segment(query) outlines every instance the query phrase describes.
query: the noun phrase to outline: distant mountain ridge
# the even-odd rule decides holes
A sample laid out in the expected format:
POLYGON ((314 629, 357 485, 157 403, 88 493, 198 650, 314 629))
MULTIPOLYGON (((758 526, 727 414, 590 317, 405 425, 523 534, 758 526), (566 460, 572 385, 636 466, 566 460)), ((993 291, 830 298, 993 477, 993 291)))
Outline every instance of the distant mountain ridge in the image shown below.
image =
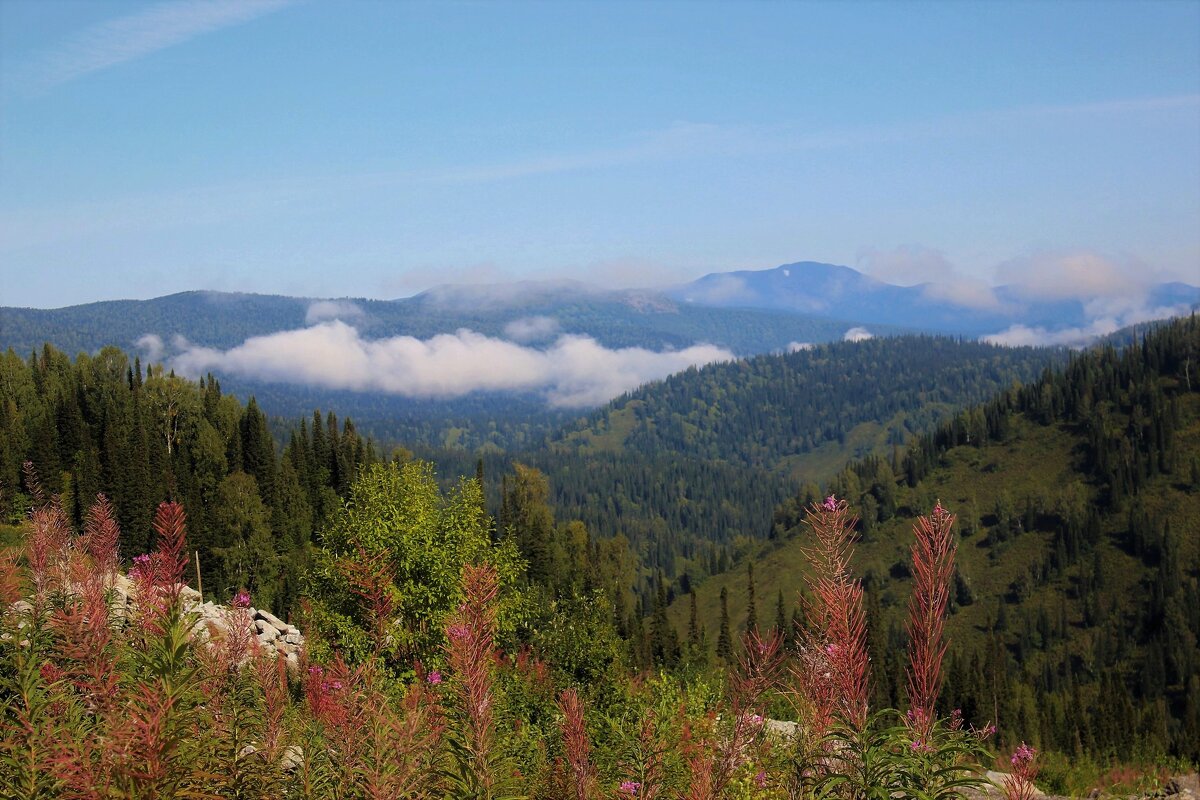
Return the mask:
MULTIPOLYGON (((190 291, 147 300, 105 301, 56 309, 0 308, 0 347, 26 354, 47 342, 69 353, 95 352, 107 344, 130 350, 147 333, 159 337, 169 352, 178 336, 193 345, 225 349, 242 344, 247 338, 292 330, 338 318, 352 325, 367 339, 410 335, 422 339, 467 328, 490 337, 513 338, 508 326, 521 320, 541 319, 543 341, 564 334, 588 335, 607 347, 643 347, 654 350, 681 349, 701 342, 722 346, 741 356, 786 349, 793 342, 839 341, 847 330, 864 323, 773 309, 733 309, 681 304, 662 293, 648 290, 608 290, 578 282, 553 281, 475 286, 439 286, 409 298, 386 300, 355 298, 332 299, 202 291, 190 291)), ((873 331, 881 334, 902 333, 899 328, 885 326, 873 331)))
MULTIPOLYGON (((1039 300, 1025 287, 1014 285, 998 286, 992 290, 996 303, 991 307, 970 306, 948 298, 946 288, 927 283, 901 287, 875 279, 849 267, 808 261, 779 266, 773 269, 712 273, 688 283, 668 288, 664 294, 682 304, 726 308, 757 308, 787 311, 821 317, 860 320, 867 324, 883 324, 925 331, 978 336, 997 333, 1016 324, 1053 330, 1087 325, 1092 317, 1082 300, 1039 300)), ((1150 308, 1193 308, 1200 303, 1200 288, 1177 281, 1150 286, 1145 301, 1150 308)))
MULTIPOLYGON (((1031 288, 1012 284, 987 290, 984 304, 967 305, 949 287, 936 284, 892 285, 846 266, 806 261, 765 269, 712 273, 685 284, 658 289, 607 289, 575 280, 523 281, 485 285, 440 285, 408 298, 385 300, 358 298, 331 299, 203 291, 190 291, 147 300, 106 301, 56 309, 0 308, 0 347, 26 354, 46 341, 68 352, 94 352, 109 344, 128 349, 148 334, 158 338, 166 353, 188 344, 223 349, 234 347, 253 337, 301 328, 338 318, 357 329, 365 340, 407 335, 422 339, 463 329, 539 347, 563 334, 589 336, 608 348, 641 347, 659 351, 685 348, 697 343, 714 344, 743 357, 854 336, 923 332, 978 337, 1021 327, 1051 332, 1078 329, 1081 338, 1115 329, 1093 331, 1095 319, 1104 312, 1079 299, 1040 300, 1031 288)), ((1146 310, 1178 313, 1200 306, 1200 287, 1174 281, 1146 287, 1138 296, 1146 310)), ((1145 313, 1137 319, 1120 321, 1121 325, 1148 319, 1145 313)))

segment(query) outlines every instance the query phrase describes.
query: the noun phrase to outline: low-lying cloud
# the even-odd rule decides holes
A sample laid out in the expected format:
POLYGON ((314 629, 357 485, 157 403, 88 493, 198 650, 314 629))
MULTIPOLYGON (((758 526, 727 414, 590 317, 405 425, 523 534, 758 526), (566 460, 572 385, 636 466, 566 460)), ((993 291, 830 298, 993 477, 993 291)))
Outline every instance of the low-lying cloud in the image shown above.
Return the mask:
POLYGON ((347 300, 321 300, 311 303, 306 312, 306 324, 311 325, 317 322, 332 320, 350 320, 364 317, 364 311, 356 304, 347 300))
POLYGON ((1016 324, 998 333, 981 337, 981 340, 993 344, 1015 347, 1024 346, 1063 346, 1075 348, 1085 347, 1099 338, 1106 336, 1126 327, 1153 320, 1163 319, 1188 313, 1189 309, 1185 306, 1142 308, 1126 311, 1120 314, 1095 318, 1088 325, 1058 329, 1051 329, 1016 324))
POLYGON ((559 332, 559 322, 552 317, 542 316, 520 318, 509 323, 504 328, 504 333, 506 337, 515 342, 526 343, 548 340, 559 332))
POLYGON ((873 338, 873 334, 865 327, 857 326, 847 330, 843 336, 843 341, 854 342, 859 342, 873 338))
POLYGON ((135 345, 139 352, 144 355, 147 363, 156 363, 160 361, 165 350, 164 344, 162 338, 157 335, 147 333, 136 340, 135 345))
POLYGON ((408 336, 369 340, 347 323, 335 319, 302 329, 254 337, 228 351, 186 344, 171 360, 172 367, 183 375, 198 376, 210 371, 263 381, 292 383, 335 389, 382 392, 417 398, 457 397, 478 391, 530 391, 543 393, 553 407, 582 407, 599 405, 642 384, 690 367, 735 358, 729 350, 702 343, 681 350, 657 352, 641 348, 609 349, 587 336, 563 335, 543 350, 463 329, 423 340, 408 336))

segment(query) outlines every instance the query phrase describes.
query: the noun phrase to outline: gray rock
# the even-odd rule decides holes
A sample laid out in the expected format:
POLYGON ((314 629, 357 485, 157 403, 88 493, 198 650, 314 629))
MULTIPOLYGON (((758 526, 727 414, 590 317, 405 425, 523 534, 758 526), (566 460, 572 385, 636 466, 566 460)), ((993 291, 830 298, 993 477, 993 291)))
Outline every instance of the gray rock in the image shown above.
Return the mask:
POLYGON ((787 740, 795 739, 799 731, 799 723, 792 721, 785 721, 770 719, 764 721, 764 731, 768 734, 787 740))
POLYGON ((269 612, 264 610, 258 610, 256 616, 265 621, 277 629, 281 633, 287 633, 289 625, 273 615, 269 612))
POLYGON ((264 620, 255 620, 255 625, 258 631, 258 638, 264 642, 272 642, 279 638, 280 634, 278 630, 270 624, 264 620))
MULTIPOLYGON (((985 774, 986 779, 1000 789, 1002 796, 1005 780, 1009 777, 1009 773, 1006 773, 992 770, 988 770, 985 774)), ((1038 798, 1044 798, 1048 795, 1034 787, 1033 797, 1038 798)))
POLYGON ((302 748, 297 745, 291 745, 284 749, 283 753, 280 759, 280 768, 285 771, 292 771, 299 768, 303 763, 304 756, 302 748))
POLYGON ((303 644, 303 637, 298 632, 294 633, 289 632, 285 636, 283 640, 289 644, 298 645, 303 644))

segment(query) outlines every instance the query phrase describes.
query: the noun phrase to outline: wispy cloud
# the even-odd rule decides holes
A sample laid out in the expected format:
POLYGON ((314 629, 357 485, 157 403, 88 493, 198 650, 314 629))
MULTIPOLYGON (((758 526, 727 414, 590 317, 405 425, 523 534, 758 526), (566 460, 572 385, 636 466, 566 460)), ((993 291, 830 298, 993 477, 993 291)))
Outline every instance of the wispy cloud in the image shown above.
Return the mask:
POLYGON ((906 245, 889 251, 869 247, 859 252, 859 267, 881 281, 903 285, 922 285, 922 292, 928 299, 946 301, 969 308, 995 311, 1002 307, 989 284, 981 279, 962 274, 949 260, 942 251, 916 245, 906 245))
MULTIPOLYGON (((1117 116, 1200 108, 1200 93, 1168 96, 1118 99, 1096 103, 1014 107, 883 125, 868 125, 817 130, 800 123, 726 125, 680 121, 656 130, 633 132, 594 147, 536 154, 475 164, 453 164, 401 169, 370 169, 331 174, 301 174, 221 183, 106 199, 103 203, 58 204, 44 208, 19 208, 0 214, 0 251, 12 251, 81 237, 123 231, 137 234, 172 228, 191 228, 279 213, 298 214, 352 202, 370 192, 417 191, 422 187, 489 184, 517 181, 536 176, 618 168, 656 162, 772 156, 781 157, 800 152, 863 147, 906 141, 976 135, 1043 118, 1117 116)), ((248 21, 290 4, 291 0, 195 0, 160 6, 92 28, 47 54, 37 71, 53 84, 153 52, 211 30, 248 21)), ((946 299, 985 309, 993 303, 983 283, 958 276, 946 299)), ((411 292, 435 282, 413 272, 399 287, 411 292)), ((426 272, 441 276, 441 266, 426 272)))
POLYGON ((681 350, 657 352, 637 347, 608 349, 589 337, 564 335, 543 350, 462 329, 453 334, 440 334, 425 340, 404 336, 370 340, 342 321, 331 321, 305 328, 251 338, 227 351, 175 342, 180 351, 170 361, 172 368, 185 375, 198 376, 210 371, 260 380, 419 397, 455 397, 478 391, 541 391, 553 407, 596 406, 642 384, 690 367, 734 358, 730 351, 702 343, 681 350))
POLYGON ((283 8, 293 0, 179 0, 153 6, 142 11, 98 24, 72 35, 56 46, 42 53, 18 71, 18 81, 26 90, 41 91, 122 63, 134 60, 216 30, 244 23, 283 8))

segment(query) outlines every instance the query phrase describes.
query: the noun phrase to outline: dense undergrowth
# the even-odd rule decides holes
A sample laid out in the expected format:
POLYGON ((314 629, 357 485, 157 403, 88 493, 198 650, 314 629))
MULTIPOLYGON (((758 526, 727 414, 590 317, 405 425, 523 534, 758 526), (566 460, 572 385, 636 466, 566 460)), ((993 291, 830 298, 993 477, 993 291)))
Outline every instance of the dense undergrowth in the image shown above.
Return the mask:
MULTIPOLYGON (((383 493, 394 513, 346 523, 326 544, 324 588, 306 602, 305 622, 313 644, 295 675, 259 652, 245 592, 233 597, 223 622, 200 634, 180 591, 189 562, 182 506, 164 502, 154 515, 155 551, 135 559, 129 576, 136 587, 128 611, 117 614, 112 589, 120 534, 113 509, 101 496, 76 534, 55 497, 36 497, 19 553, 10 549, 0 562, 0 715, 0 794, 24 798, 55 797, 604 798, 949 797, 978 779, 992 729, 935 717, 945 643, 942 628, 955 552, 954 517, 939 506, 915 527, 906 712, 868 709, 870 673, 861 582, 849 572, 855 521, 844 502, 832 497, 808 510, 813 533, 810 622, 789 647, 778 630, 748 631, 726 672, 627 673, 617 659, 585 682, 541 659, 544 654, 521 640, 521 626, 543 599, 528 582, 512 542, 463 539, 461 513, 471 506, 469 493, 436 509, 412 507, 412 496, 383 493), (440 596, 416 599, 404 582, 429 565, 414 561, 416 539, 454 575, 440 596), (788 723, 764 719, 784 710, 788 723)), ((1026 797, 1033 753, 1027 747, 1013 754, 1009 796, 1026 797)), ((359 478, 387 489, 389 470, 359 478)))

